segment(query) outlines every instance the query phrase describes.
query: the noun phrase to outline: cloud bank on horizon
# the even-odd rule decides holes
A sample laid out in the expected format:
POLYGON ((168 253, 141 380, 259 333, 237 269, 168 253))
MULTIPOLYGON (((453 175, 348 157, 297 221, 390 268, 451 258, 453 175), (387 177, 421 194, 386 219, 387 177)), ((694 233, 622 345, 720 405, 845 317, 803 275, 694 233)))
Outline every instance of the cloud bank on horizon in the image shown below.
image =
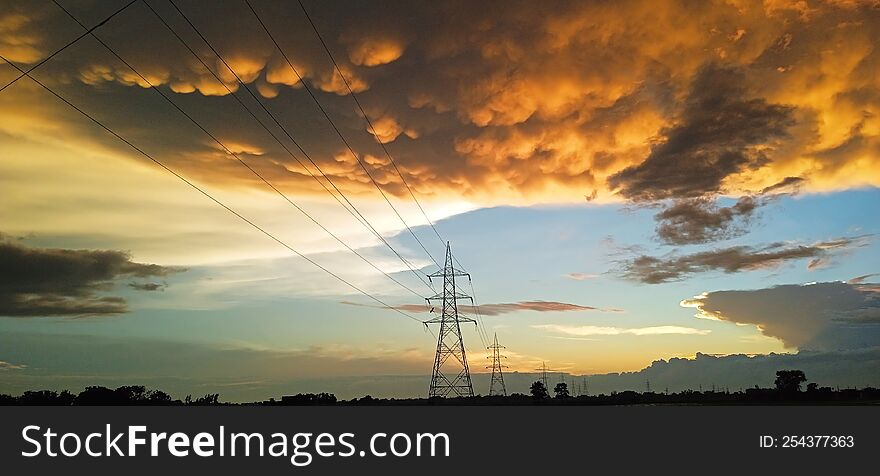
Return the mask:
POLYGON ((780 285, 765 289, 709 292, 681 302, 681 306, 697 308, 698 312, 696 317, 701 318, 756 326, 764 335, 781 340, 787 348, 796 348, 802 350, 832 351, 877 347, 880 340, 880 295, 877 285, 845 282, 827 282, 799 285, 780 285))

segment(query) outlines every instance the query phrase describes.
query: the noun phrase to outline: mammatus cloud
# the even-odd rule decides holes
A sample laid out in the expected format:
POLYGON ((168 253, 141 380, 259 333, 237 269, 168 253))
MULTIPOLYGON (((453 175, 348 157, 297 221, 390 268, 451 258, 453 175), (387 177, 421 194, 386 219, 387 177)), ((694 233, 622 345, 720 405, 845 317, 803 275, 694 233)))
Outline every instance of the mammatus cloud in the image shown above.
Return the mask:
POLYGON ((346 38, 341 39, 351 43, 348 49, 349 58, 353 64, 361 66, 373 67, 390 63, 397 60, 404 54, 405 46, 401 41, 391 38, 381 38, 365 37, 358 35, 350 35, 346 38))
POLYGON ((782 285, 764 289, 736 291, 721 291, 709 292, 681 302, 681 306, 697 308, 697 317, 743 324, 755 325, 764 335, 781 340, 786 347, 817 350, 833 350, 880 346, 880 293, 873 287, 842 282, 827 282, 802 285, 782 285))
MULTIPOLYGON (((100 293, 111 290, 115 280, 122 278, 146 278, 158 276, 165 276, 178 270, 157 265, 133 262, 127 253, 119 251, 104 251, 43 248, 31 248, 0 237, 0 312, 0 316, 21 317, 46 316, 89 316, 117 314, 127 312, 126 300, 121 297, 100 295, 100 293)), ((140 284, 133 283, 129 285, 135 289, 150 290, 152 283, 140 284)))
MULTIPOLYGON (((377 125, 377 137, 390 145, 399 168, 416 191, 429 198, 454 194, 480 204, 600 201, 699 198, 724 190, 734 198, 770 187, 790 177, 803 177, 805 193, 880 184, 880 168, 874 158, 880 145, 876 40, 880 23, 872 3, 811 1, 808 14, 786 2, 673 2, 623 1, 612 10, 600 2, 562 1, 551 12, 534 2, 431 3, 395 2, 383 10, 358 2, 307 5, 345 73, 377 125)), ((229 98, 204 98, 229 93, 143 6, 136 5, 97 32, 123 56, 223 139, 261 148, 260 172, 287 191, 309 194, 324 193, 275 142, 229 98)), ((147 100, 139 78, 105 54, 90 48, 71 48, 38 70, 53 87, 82 99, 84 107, 155 147, 170 164, 203 181, 222 186, 263 187, 214 149, 161 101, 147 100)), ((239 74, 276 111, 296 110, 281 118, 313 158, 347 191, 368 193, 371 186, 354 160, 340 158, 346 150, 309 99, 295 76, 241 1, 181 6, 239 74)), ((282 2, 256 4, 293 62, 361 157, 382 155, 347 95, 347 89, 316 41, 300 11, 282 2)), ((31 65, 80 32, 62 12, 11 0, 8 12, 0 20, 0 47, 11 60, 31 65)), ((51 99, 22 80, 15 91, 26 105, 28 121, 16 120, 24 107, 8 96, 0 104, 0 123, 18 137, 82 141, 89 129, 48 105, 51 99)), ((375 161, 372 172, 390 194, 407 195, 390 163, 375 161)), ((234 78, 209 51, 195 47, 231 91, 238 89, 234 78)), ((94 2, 75 6, 74 13, 85 20, 101 17, 110 6, 94 2)), ((174 10, 161 3, 154 7, 175 26, 181 21, 174 10)), ((120 147, 101 135, 109 147, 120 147)))
MULTIPOLYGON (((480 314, 486 316, 494 316, 516 312, 524 311, 545 312, 595 311, 610 312, 621 312, 621 309, 606 309, 561 302, 549 301, 521 301, 523 302, 510 303, 479 304, 478 309, 480 314)), ((408 312, 431 312, 431 307, 427 307, 423 304, 421 305, 405 305, 395 306, 392 308, 408 312)), ((476 313, 476 309, 470 305, 459 304, 459 310, 468 313, 476 313)), ((347 301, 342 301, 343 304, 362 306, 365 305, 347 301)), ((370 304, 369 307, 375 307, 370 304)))
POLYGON ((598 326, 574 326, 547 324, 545 325, 532 325, 533 328, 569 335, 582 337, 585 336, 605 336, 628 335, 644 336, 655 335, 706 335, 712 332, 710 330, 706 330, 687 327, 675 326, 657 326, 638 328, 604 327, 598 326))
POLYGON ((22 9, 12 7, 0 13, 0 50, 5 57, 16 62, 33 63, 38 61, 42 58, 41 45, 45 38, 33 26, 34 16, 22 9))
POLYGON ((654 284, 680 280, 695 274, 716 271, 727 273, 764 269, 773 269, 791 261, 810 259, 807 266, 811 269, 824 265, 837 253, 841 253, 867 244, 868 236, 846 237, 806 245, 786 243, 775 243, 762 247, 736 246, 682 255, 673 253, 660 257, 642 255, 622 263, 622 274, 625 278, 649 284, 654 284))

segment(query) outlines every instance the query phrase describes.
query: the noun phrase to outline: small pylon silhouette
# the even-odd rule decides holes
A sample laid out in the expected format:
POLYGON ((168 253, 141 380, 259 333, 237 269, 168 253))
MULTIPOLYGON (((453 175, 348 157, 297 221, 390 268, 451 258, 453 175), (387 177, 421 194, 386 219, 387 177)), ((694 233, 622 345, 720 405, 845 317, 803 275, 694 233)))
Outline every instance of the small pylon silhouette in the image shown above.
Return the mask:
POLYGON ((425 325, 439 322, 440 326, 434 363, 428 397, 466 396, 471 398, 474 394, 460 327, 460 322, 473 322, 476 326, 476 320, 458 315, 457 300, 469 299, 473 305, 473 297, 457 292, 455 277, 466 276, 470 280, 470 275, 453 267, 451 248, 447 242, 445 263, 443 269, 429 275, 429 279, 443 277, 443 291, 425 299, 429 302, 434 301, 442 301, 441 316, 425 321, 425 325), (449 375, 455 375, 451 380, 449 375))
POLYGON ((541 380, 545 387, 549 390, 547 373, 549 372, 553 372, 555 370, 550 368, 546 367, 546 362, 542 361, 542 365, 540 368, 534 369, 540 371, 541 371, 541 376, 542 374, 541 380))
POLYGON ((507 396, 506 389, 503 377, 503 373, 502 369, 507 366, 501 364, 501 359, 506 357, 500 354, 500 349, 506 348, 498 344, 497 333, 494 334, 494 344, 486 348, 492 351, 492 357, 486 357, 492 359, 492 373, 490 382, 489 395, 490 396, 498 395, 507 396))

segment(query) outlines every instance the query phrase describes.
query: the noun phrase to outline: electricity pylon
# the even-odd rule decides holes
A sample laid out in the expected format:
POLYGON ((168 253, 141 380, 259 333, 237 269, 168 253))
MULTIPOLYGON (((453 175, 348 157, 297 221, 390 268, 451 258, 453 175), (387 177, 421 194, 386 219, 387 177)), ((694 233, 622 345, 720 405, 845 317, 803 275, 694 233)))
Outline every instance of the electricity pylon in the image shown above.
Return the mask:
POLYGON ((507 358, 500 354, 500 349, 506 348, 498 344, 497 333, 494 336, 494 344, 486 348, 492 351, 492 357, 486 357, 492 359, 492 373, 490 383, 489 396, 500 395, 507 396, 506 389, 503 377, 503 373, 502 369, 507 366, 501 364, 501 358, 507 358))
POLYGON ((445 263, 443 269, 429 275, 429 279, 443 277, 443 291, 425 299, 429 302, 434 301, 442 301, 442 310, 440 316, 425 321, 425 325, 439 323, 440 327, 429 392, 429 397, 465 396, 471 398, 474 394, 460 327, 460 322, 473 322, 476 326, 476 320, 459 316, 457 304, 459 300, 469 299, 473 306, 473 298, 457 291, 455 278, 465 276, 470 280, 470 275, 454 268, 450 246, 447 242, 445 263), (450 379, 450 374, 455 376, 450 379))
MULTIPOLYGON (((547 373, 555 371, 555 370, 547 367, 545 362, 542 361, 542 367, 535 369, 536 370, 541 371, 541 376, 542 374, 541 380, 546 388, 549 390, 547 379, 547 373)), ((564 382, 564 378, 563 376, 563 380, 564 382)))

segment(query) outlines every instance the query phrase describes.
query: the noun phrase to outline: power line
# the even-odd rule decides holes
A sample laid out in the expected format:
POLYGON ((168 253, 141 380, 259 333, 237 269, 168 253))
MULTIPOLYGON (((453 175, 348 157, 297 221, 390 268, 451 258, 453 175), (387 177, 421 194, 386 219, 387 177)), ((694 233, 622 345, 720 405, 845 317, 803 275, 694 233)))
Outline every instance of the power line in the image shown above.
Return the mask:
MULTIPOLYGON (((432 229, 440 241, 441 245, 445 245, 446 241, 428 216, 412 189, 406 180, 386 146, 379 138, 371 119, 363 107, 357 96, 324 39, 301 0, 297 0, 307 20, 333 65, 346 87, 355 103, 365 120, 372 135, 381 148, 403 183, 425 219, 432 229)), ((453 260, 463 267, 454 255, 453 260)), ((249 4, 249 0, 245 0, 249 4)))
POLYGON ((226 84, 213 69, 208 66, 201 58, 145 0, 145 4, 166 27, 196 58, 245 110, 285 149, 290 156, 296 160, 305 171, 321 185, 324 190, 328 193, 357 220, 393 252, 404 265, 421 281, 428 287, 433 289, 430 283, 420 274, 411 265, 373 226, 369 221, 357 208, 293 137, 272 112, 265 105, 231 67, 225 59, 173 0, 168 1, 187 23, 233 75, 239 83, 305 157, 345 201, 348 205, 343 204, 339 197, 327 188, 305 165, 241 100, 226 84))
MULTIPOLYGON (((383 306, 390 307, 387 303, 360 288, 293 248, 291 246, 219 200, 197 185, 184 177, 151 155, 141 149, 94 117, 59 94, 1 55, 0 59, 8 63, 51 94, 133 149, 182 181, 224 209, 292 252, 346 285, 383 306)), ((391 309, 406 317, 421 323, 421 321, 413 316, 396 308, 391 309)))
POLYGON ((471 296, 473 299, 473 306, 479 323, 478 332, 482 334, 482 338, 486 343, 489 340, 482 317, 482 313, 480 311, 475 294, 475 290, 471 279, 469 279, 469 283, 471 291, 471 296))
MULTIPOLYGON (((242 159, 186 112, 154 85, 135 68, 118 54, 108 45, 95 34, 91 33, 92 37, 139 77, 170 104, 219 145, 231 156, 268 186, 309 219, 350 251, 372 266, 391 280, 410 292, 418 296, 419 294, 380 269, 348 245, 336 235, 315 219, 242 159)), ((56 0, 51 1, 82 27, 86 28, 71 12, 66 9, 56 0)))
MULTIPOLYGON (((246 164, 237 155, 233 153, 218 140, 209 133, 212 138, 234 157, 278 194, 343 246, 379 272, 414 295, 421 297, 419 293, 399 281, 376 265, 346 243, 339 237, 310 215, 260 174, 246 164)), ((201 63, 214 77, 263 128, 301 165, 306 172, 327 190, 335 199, 340 200, 315 176, 308 169, 283 143, 228 87, 223 81, 189 46, 152 7, 146 0, 143 2, 148 8, 162 23, 201 63)), ((138 73, 135 69, 128 65, 135 73, 149 83, 145 78, 138 73)), ((191 117, 187 115, 190 120, 195 122, 191 117)), ((163 94, 166 100, 171 100, 163 94)), ((421 276, 416 273, 417 278, 421 276)), ((105 43, 105 47, 110 48, 105 43)), ((200 126, 203 131, 207 132, 200 126)))
MULTIPOLYGON (((423 216, 442 244, 446 244, 446 241, 439 232, 434 224, 427 214, 384 143, 379 138, 371 119, 363 107, 361 103, 324 39, 301 0, 297 0, 307 20, 333 65, 346 87, 365 120, 370 131, 374 138, 381 148, 419 209, 423 216)), ((489 340, 479 309, 479 305, 474 297, 474 306, 482 333, 481 338, 485 346, 489 340)), ((455 256, 453 255, 452 259, 464 268, 455 256)), ((472 296, 474 295, 472 282, 471 284, 472 296)), ((248 4, 250 6, 249 0, 245 0, 248 4)))
POLYGON ((80 25, 87 30, 82 34, 69 42, 62 47, 28 69, 24 71, 19 69, 20 73, 19 75, 0 89, 1 92, 48 61, 63 51, 105 24, 111 20, 111 19, 125 10, 130 6, 139 0, 131 0, 130 2, 114 12, 96 25, 90 28, 80 25))
POLYGON ((321 104, 317 97, 296 69, 289 58, 256 11, 251 4, 249 0, 244 0, 247 5, 258 21, 261 26, 283 57, 291 69, 298 78, 306 91, 316 104, 331 126, 364 171, 367 176, 412 236, 434 263, 440 268, 440 265, 427 249, 390 200, 364 163, 352 147, 336 125, 328 113, 321 104))
POLYGON ((416 197, 413 191, 395 162, 384 143, 380 140, 371 120, 361 104, 356 94, 338 64, 301 0, 297 0, 305 16, 335 68, 340 77, 343 81, 351 96, 366 121, 370 131, 376 141, 382 149, 400 178, 424 217, 436 235, 440 240, 442 245, 445 241, 433 223, 416 197))

